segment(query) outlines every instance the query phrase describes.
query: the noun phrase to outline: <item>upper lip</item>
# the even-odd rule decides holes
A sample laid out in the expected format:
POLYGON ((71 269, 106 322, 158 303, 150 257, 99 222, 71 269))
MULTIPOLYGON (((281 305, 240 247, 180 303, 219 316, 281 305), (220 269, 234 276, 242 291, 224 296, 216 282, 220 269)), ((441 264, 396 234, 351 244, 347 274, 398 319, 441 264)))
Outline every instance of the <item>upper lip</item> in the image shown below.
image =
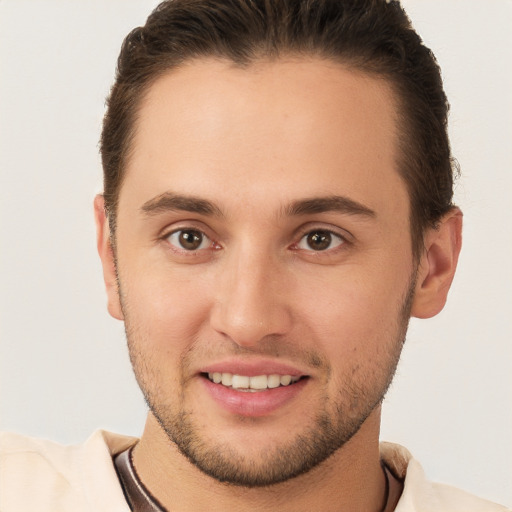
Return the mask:
POLYGON ((289 375, 293 377, 305 376, 306 374, 295 366, 274 360, 268 359, 249 360, 233 359, 221 361, 210 364, 201 368, 199 373, 227 373, 252 377, 262 375, 270 375, 274 374, 281 375, 289 375))

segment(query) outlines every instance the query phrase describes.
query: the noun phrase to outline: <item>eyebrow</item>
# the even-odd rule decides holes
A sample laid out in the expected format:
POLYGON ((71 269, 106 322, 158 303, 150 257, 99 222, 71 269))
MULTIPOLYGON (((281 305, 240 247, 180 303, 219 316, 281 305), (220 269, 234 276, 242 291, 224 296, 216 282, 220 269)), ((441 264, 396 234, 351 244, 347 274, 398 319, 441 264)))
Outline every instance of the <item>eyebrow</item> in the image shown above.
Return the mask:
MULTIPOLYGON (((329 212, 336 212, 351 215, 357 215, 370 218, 376 217, 375 211, 360 203, 344 196, 333 195, 329 196, 313 197, 295 201, 283 209, 286 216, 299 216, 329 212)), ((155 215, 169 211, 184 211, 209 216, 223 217, 223 214, 219 207, 212 202, 208 200, 194 196, 177 194, 170 192, 166 192, 142 204, 141 210, 149 216, 155 215)))
POLYGON ((166 192, 146 202, 141 208, 143 212, 150 216, 170 211, 185 211, 210 216, 223 216, 222 212, 216 205, 209 201, 198 197, 192 196, 175 194, 171 192, 166 192))
POLYGON ((296 201, 290 204, 285 211, 286 215, 295 216, 331 212, 341 213, 351 215, 357 215, 370 218, 376 218, 376 212, 365 205, 346 197, 342 196, 332 195, 333 196, 306 198, 308 199, 296 201))

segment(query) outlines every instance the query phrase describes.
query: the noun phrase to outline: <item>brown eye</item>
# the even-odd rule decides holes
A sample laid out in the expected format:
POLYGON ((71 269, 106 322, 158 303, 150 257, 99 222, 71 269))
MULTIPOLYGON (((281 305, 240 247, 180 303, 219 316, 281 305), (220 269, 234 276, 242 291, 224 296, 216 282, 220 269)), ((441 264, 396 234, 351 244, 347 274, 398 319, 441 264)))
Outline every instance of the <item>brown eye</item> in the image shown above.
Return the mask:
POLYGON ((171 233, 167 239, 170 243, 179 249, 183 249, 189 251, 193 251, 205 248, 211 243, 207 236, 200 231, 191 229, 183 229, 171 233))
POLYGON ((324 230, 316 230, 310 232, 303 236, 298 245, 298 248, 303 249, 317 251, 317 252, 335 248, 342 244, 344 241, 342 237, 330 231, 324 230))
POLYGON ((310 248, 317 251, 321 251, 326 249, 330 246, 332 238, 330 233, 322 231, 317 231, 319 232, 314 232, 307 235, 307 243, 310 248))

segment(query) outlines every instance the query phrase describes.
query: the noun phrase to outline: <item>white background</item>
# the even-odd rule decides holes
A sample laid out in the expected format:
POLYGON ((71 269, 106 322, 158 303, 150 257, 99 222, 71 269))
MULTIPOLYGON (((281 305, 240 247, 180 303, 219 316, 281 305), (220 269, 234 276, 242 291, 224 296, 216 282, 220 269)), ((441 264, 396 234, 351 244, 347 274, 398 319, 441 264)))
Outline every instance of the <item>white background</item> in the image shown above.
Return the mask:
MULTIPOLYGON (((96 255, 91 199, 101 188, 101 169, 97 146, 105 98, 113 78, 115 62, 122 39, 132 27, 142 24, 156 2, 139 0, 38 1, 0 0, 0 322, 1 428, 67 442, 80 442, 98 427, 131 434, 141 433, 146 408, 130 371, 122 325, 107 316, 99 261, 96 255)), ((404 444, 421 460, 430 478, 447 482, 510 506, 512 502, 512 108, 512 2, 508 0, 406 0, 405 5, 418 31, 439 58, 452 107, 450 129, 453 149, 463 171, 455 196, 465 213, 464 247, 457 276, 445 311, 432 321, 413 321, 399 371, 384 408, 382 438, 404 444)))

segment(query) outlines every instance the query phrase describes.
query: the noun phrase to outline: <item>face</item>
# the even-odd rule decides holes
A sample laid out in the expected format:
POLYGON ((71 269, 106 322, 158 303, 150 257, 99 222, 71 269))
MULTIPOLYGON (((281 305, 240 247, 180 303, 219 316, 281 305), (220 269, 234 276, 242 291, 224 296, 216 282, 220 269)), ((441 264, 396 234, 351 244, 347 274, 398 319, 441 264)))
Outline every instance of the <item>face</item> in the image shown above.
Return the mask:
POLYGON ((218 480, 249 486, 266 485, 289 479, 321 463, 351 439, 381 402, 397 364, 409 316, 415 273, 411 249, 408 194, 396 168, 397 146, 393 95, 386 83, 322 60, 283 60, 256 63, 244 70, 224 61, 198 60, 169 73, 154 83, 142 103, 131 154, 119 198, 116 250, 120 300, 112 299, 109 307, 113 315, 124 319, 134 371, 152 412, 170 440, 198 467, 218 480))

